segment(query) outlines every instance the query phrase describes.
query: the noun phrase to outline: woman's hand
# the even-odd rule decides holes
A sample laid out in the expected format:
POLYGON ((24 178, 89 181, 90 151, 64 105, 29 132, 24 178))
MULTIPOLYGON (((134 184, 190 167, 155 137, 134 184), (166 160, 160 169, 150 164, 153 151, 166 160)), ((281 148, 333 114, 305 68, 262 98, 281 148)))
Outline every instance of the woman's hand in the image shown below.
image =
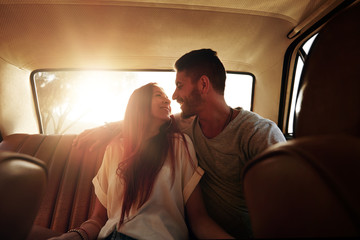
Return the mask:
POLYGON ((108 218, 106 208, 102 205, 98 199, 97 197, 96 199, 93 212, 91 217, 86 221, 82 223, 80 227, 78 228, 73 229, 68 232, 56 237, 53 237, 47 240, 92 240, 97 239, 99 233, 101 229, 105 224, 108 218))
POLYGON ((74 232, 68 232, 56 237, 53 237, 47 240, 82 240, 82 239, 78 233, 74 232))

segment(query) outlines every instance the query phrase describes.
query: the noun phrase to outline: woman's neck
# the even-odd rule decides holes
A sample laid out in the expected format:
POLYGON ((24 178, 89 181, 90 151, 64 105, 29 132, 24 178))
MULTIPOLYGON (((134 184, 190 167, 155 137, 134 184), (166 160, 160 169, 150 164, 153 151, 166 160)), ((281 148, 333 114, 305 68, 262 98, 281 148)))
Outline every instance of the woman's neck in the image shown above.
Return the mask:
POLYGON ((159 134, 160 130, 160 128, 163 123, 153 123, 155 122, 151 123, 145 134, 145 138, 146 140, 159 134))

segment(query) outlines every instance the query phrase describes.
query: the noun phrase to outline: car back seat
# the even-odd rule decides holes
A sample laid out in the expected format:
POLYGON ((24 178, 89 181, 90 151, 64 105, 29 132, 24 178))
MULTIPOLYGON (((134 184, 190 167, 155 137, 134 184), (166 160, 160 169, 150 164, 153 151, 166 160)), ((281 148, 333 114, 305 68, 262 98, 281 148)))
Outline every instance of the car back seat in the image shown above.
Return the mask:
POLYGON ((48 182, 45 195, 35 220, 33 231, 28 238, 40 240, 53 235, 58 235, 78 226, 89 217, 94 205, 95 197, 93 187, 91 182, 101 164, 103 156, 105 150, 105 146, 90 152, 86 146, 80 149, 72 146, 72 143, 77 135, 50 135, 36 134, 32 135, 26 134, 15 134, 4 137, 0 145, 0 150, 11 151, 30 155, 44 161, 47 166, 48 172, 48 182))

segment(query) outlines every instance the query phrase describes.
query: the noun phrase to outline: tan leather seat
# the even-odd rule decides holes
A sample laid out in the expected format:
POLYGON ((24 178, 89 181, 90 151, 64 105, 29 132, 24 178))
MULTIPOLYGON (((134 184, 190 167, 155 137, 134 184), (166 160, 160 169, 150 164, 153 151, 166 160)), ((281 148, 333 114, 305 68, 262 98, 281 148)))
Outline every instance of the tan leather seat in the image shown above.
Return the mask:
POLYGON ((255 238, 301 237, 360 237, 360 84, 360 72, 359 68, 360 48, 360 4, 357 3, 334 18, 323 28, 314 43, 304 67, 302 78, 303 84, 300 95, 299 103, 301 107, 296 117, 295 139, 282 144, 275 145, 246 165, 243 172, 244 192, 249 209, 254 234, 255 238))
POLYGON ((72 228, 78 227, 91 215, 94 205, 96 199, 92 183, 92 180, 101 165, 106 145, 90 151, 89 147, 94 143, 90 142, 80 149, 72 145, 76 135, 55 135, 33 134, 14 134, 6 136, 0 144, 0 150, 11 151, 29 155, 41 160, 46 163, 48 171, 48 181, 45 195, 38 211, 31 232, 26 240, 38 240, 47 239, 53 236, 58 236, 72 228))
POLYGON ((45 164, 41 161, 28 155, 5 151, 0 151, 0 239, 10 239, 14 240, 18 239, 22 240, 26 238, 30 230, 35 218, 45 191, 47 180, 47 172, 45 164))

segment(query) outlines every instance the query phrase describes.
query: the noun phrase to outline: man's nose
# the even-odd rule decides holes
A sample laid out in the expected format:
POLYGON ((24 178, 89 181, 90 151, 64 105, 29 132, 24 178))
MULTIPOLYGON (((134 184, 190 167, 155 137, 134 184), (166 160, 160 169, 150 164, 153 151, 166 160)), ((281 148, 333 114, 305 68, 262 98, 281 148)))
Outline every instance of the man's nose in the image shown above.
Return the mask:
POLYGON ((175 100, 176 100, 178 96, 177 95, 177 90, 175 90, 172 96, 172 99, 175 100))

